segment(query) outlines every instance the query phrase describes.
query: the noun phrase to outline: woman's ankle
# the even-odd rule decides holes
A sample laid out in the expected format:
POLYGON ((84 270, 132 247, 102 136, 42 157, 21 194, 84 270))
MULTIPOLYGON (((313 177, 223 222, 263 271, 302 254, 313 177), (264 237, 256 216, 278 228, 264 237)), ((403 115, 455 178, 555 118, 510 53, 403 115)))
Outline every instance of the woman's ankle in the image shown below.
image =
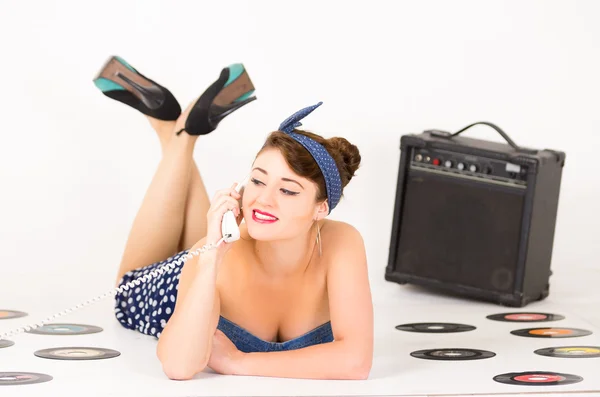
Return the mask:
POLYGON ((161 142, 163 153, 168 150, 173 150, 177 151, 184 150, 193 153, 194 148, 196 142, 199 137, 190 135, 184 132, 178 136, 173 132, 171 132, 171 135, 167 137, 161 138, 161 142))
POLYGON ((152 127, 159 136, 160 137, 168 137, 172 134, 173 128, 174 130, 175 121, 167 121, 154 118, 146 116, 150 123, 152 127))
POLYGON ((164 153, 165 149, 169 143, 174 134, 173 130, 175 122, 173 121, 166 121, 146 116, 155 132, 157 133, 163 152, 164 153))

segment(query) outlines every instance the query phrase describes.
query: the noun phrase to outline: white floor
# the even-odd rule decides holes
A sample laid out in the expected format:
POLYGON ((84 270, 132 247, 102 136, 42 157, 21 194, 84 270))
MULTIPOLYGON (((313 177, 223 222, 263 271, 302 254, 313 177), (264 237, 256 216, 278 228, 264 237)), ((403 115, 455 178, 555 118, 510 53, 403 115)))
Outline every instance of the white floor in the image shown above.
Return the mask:
MULTIPOLYGON (((374 363, 370 378, 365 381, 325 381, 282 379, 254 377, 230 377, 207 372, 190 381, 172 381, 165 377, 154 354, 155 339, 121 328, 112 315, 112 302, 110 298, 62 317, 57 321, 101 326, 104 332, 89 335, 59 336, 20 334, 13 336, 14 345, 0 350, 0 372, 35 372, 51 375, 54 379, 45 383, 15 386, 0 386, 0 397, 50 395, 85 396, 142 395, 146 396, 319 395, 490 395, 546 393, 563 395, 573 393, 600 394, 600 358, 554 358, 536 355, 533 350, 546 347, 583 345, 600 347, 600 294, 595 286, 600 282, 600 271, 587 268, 584 273, 564 270, 553 276, 551 295, 547 300, 517 310, 485 303, 447 297, 414 287, 382 282, 383 275, 372 274, 374 288, 376 343, 374 363), (494 375, 524 371, 550 371, 578 375, 584 378, 582 382, 563 386, 521 386, 501 384, 493 380, 494 375), (52 347, 75 347, 105 347, 119 351, 122 355, 111 359, 80 361, 49 360, 34 356, 34 351, 52 347), (493 351, 497 355, 490 359, 467 361, 433 361, 410 357, 412 351, 431 348, 469 348, 493 351), (593 331, 592 335, 574 338, 554 339, 536 339, 510 335, 511 330, 536 326, 574 327, 593 331), (461 323, 476 326, 476 330, 460 333, 432 334, 397 331, 394 326, 414 322, 442 322, 461 323), (486 315, 511 311, 540 311, 565 315, 565 320, 543 323, 517 323, 499 322, 486 319, 486 315)), ((46 296, 34 295, 19 282, 11 283, 0 292, 0 309, 22 310, 30 314, 26 317, 0 321, 0 332, 41 320, 49 315, 107 291, 101 286, 69 290, 47 288, 53 283, 63 285, 65 280, 45 278, 32 280, 30 287, 39 286, 46 296)))

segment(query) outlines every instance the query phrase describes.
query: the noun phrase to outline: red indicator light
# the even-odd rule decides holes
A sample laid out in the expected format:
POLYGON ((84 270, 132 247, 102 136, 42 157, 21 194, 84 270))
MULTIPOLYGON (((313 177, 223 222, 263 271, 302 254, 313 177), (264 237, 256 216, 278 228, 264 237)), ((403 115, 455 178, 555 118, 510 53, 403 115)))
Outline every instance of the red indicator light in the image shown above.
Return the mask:
POLYGON ((440 165, 441 161, 439 159, 435 158, 434 160, 433 158, 432 164, 438 166, 436 165, 440 165))

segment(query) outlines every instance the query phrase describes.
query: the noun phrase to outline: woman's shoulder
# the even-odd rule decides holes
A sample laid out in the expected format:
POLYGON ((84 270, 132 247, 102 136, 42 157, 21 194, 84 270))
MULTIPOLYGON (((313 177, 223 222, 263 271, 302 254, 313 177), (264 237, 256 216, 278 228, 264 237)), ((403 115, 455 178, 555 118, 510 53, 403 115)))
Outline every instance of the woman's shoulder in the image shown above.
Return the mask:
POLYGON ((358 242, 362 243, 363 239, 359 230, 354 226, 346 222, 337 220, 325 219, 321 226, 321 235, 323 240, 323 244, 327 243, 338 249, 347 249, 358 242))
POLYGON ((329 233, 346 233, 361 234, 356 227, 349 223, 342 221, 329 219, 325 219, 321 225, 322 233, 326 228, 329 233))
POLYGON ((354 274, 357 280, 366 275, 367 263, 366 247, 362 236, 358 229, 349 223, 338 221, 329 221, 322 229, 322 258, 327 274, 327 279, 335 283, 335 280, 347 280, 349 274, 354 274))

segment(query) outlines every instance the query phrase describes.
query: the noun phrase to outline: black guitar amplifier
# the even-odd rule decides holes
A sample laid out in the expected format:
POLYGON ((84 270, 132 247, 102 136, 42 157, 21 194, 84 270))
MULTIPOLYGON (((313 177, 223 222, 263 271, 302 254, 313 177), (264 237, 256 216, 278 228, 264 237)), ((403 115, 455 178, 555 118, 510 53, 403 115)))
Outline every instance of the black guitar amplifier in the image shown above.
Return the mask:
POLYGON ((436 129, 402 136, 400 142, 401 152, 388 263, 385 273, 385 280, 402 284, 409 283, 433 288, 447 293, 521 308, 532 301, 541 300, 548 296, 551 261, 559 194, 565 153, 552 150, 536 150, 519 147, 500 128, 489 122, 476 122, 453 134, 436 129), (508 143, 493 142, 457 135, 477 124, 488 125, 500 133, 508 143))

